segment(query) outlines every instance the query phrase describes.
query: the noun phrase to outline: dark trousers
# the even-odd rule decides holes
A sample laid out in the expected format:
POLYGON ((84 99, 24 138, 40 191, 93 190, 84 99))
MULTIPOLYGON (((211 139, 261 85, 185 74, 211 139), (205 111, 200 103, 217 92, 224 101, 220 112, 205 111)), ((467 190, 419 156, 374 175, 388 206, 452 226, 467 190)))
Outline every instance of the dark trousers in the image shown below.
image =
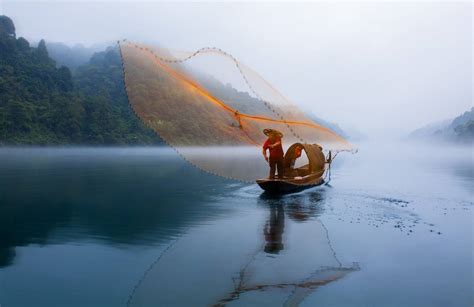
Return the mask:
POLYGON ((270 158, 269 160, 270 172, 269 177, 270 179, 274 179, 275 177, 275 172, 277 169, 278 173, 278 178, 282 179, 283 177, 283 158, 270 158))

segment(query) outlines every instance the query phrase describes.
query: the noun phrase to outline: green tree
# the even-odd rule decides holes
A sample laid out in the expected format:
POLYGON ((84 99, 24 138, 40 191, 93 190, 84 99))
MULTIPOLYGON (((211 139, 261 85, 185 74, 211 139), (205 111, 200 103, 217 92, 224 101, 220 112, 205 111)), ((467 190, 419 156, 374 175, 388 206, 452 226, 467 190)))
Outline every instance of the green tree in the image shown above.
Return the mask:
POLYGON ((56 67, 55 61, 50 58, 45 40, 41 40, 35 49, 23 38, 16 39, 13 21, 5 16, 0 16, 0 144, 158 144, 161 140, 137 119, 129 107, 123 81, 120 57, 116 49, 112 48, 94 55, 88 63, 79 68, 77 74, 73 76, 67 67, 56 67))
POLYGON ((15 31, 15 27, 13 22, 9 17, 2 15, 0 15, 0 32, 13 37, 14 39, 16 36, 15 31))

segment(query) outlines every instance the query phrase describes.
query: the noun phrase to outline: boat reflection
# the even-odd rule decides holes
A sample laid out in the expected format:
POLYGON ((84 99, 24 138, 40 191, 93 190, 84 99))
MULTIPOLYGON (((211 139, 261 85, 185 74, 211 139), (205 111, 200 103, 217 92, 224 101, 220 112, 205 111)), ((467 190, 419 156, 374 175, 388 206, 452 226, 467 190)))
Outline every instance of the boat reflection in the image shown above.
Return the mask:
POLYGON ((285 212, 292 221, 299 222, 305 222, 322 214, 325 189, 318 191, 309 191, 303 194, 289 195, 283 197, 275 196, 265 193, 261 194, 259 198, 259 205, 268 207, 269 215, 267 220, 263 228, 263 232, 265 240, 264 252, 271 254, 277 254, 284 249, 283 236, 285 225, 285 212))

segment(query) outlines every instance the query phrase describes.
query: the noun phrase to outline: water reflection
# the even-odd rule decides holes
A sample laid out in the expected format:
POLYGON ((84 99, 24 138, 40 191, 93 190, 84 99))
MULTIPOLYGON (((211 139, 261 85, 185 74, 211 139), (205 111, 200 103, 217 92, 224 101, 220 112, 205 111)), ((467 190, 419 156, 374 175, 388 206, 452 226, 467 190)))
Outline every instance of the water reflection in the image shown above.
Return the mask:
POLYGON ((471 194, 474 189, 474 160, 471 154, 471 159, 466 161, 459 159, 453 161, 451 167, 453 174, 459 178, 459 181, 471 194))
POLYGON ((222 214, 232 208, 215 207, 209 199, 232 189, 229 181, 203 173, 189 166, 185 162, 161 149, 134 149, 133 151, 124 149, 63 149, 1 149, 0 154, 0 268, 13 264, 16 255, 15 248, 32 244, 42 245, 84 241, 96 241, 121 247, 132 245, 151 245, 165 242, 181 234, 186 228, 222 214))
POLYGON ((285 294, 285 298, 279 297, 271 298, 268 304, 281 303, 287 300, 299 301, 319 286, 342 277, 356 268, 341 265, 328 241, 328 232, 317 218, 323 210, 325 199, 324 189, 276 198, 253 189, 247 197, 241 197, 241 185, 202 173, 175 157, 156 152, 152 155, 146 155, 142 152, 117 155, 112 152, 103 155, 101 151, 50 153, 39 150, 32 154, 2 153, 0 180, 0 229, 2 236, 0 243, 0 268, 14 264, 16 248, 33 244, 49 245, 92 241, 96 243, 118 247, 136 246, 140 248, 172 242, 150 267, 134 289, 129 301, 131 306, 166 305, 206 305, 233 301, 244 304, 247 295, 259 295, 277 290, 285 294), (243 206, 251 211, 246 214, 233 214, 243 206))
POLYGON ((267 193, 263 193, 259 196, 258 203, 260 207, 268 207, 271 211, 271 207, 277 207, 281 205, 289 218, 296 222, 304 222, 315 218, 319 216, 324 212, 327 190, 323 187, 318 189, 313 189, 297 194, 292 194, 281 196, 275 196, 267 193))
POLYGON ((270 206, 270 215, 265 226, 263 231, 266 243, 264 249, 266 253, 274 254, 278 254, 284 247, 282 240, 284 230, 285 216, 284 209, 282 204, 279 204, 275 206, 270 206))
POLYGON ((280 197, 274 197, 264 193, 258 198, 258 206, 267 210, 267 216, 263 228, 262 248, 256 250, 240 268, 234 280, 234 289, 221 299, 213 306, 223 306, 230 303, 244 306, 254 301, 265 302, 266 305, 281 305, 296 306, 318 287, 339 279, 358 268, 357 263, 345 266, 338 259, 330 241, 329 233, 323 223, 317 218, 323 211, 325 199, 325 190, 315 190, 299 194, 280 197), (270 297, 265 294, 271 293, 270 297))
POLYGON ((323 211, 324 203, 323 205, 325 189, 313 191, 307 191, 301 194, 281 196, 276 196, 266 193, 261 194, 258 201, 260 206, 268 207, 269 212, 269 216, 263 229, 264 237, 266 243, 264 249, 265 252, 271 254, 277 254, 284 249, 283 236, 285 225, 285 215, 296 222, 305 222, 320 215, 323 211))
POLYGON ((357 265, 350 264, 345 266, 336 258, 335 253, 328 239, 329 233, 317 216, 323 211, 325 191, 316 191, 275 198, 265 194, 258 196, 258 191, 252 190, 250 194, 258 197, 245 197, 245 193, 237 189, 233 193, 216 201, 225 202, 226 206, 245 206, 251 214, 228 216, 191 229, 165 249, 144 273, 142 277, 133 289, 128 302, 128 306, 172 306, 197 305, 201 306, 246 305, 256 301, 269 305, 297 304, 318 287, 339 279, 351 272, 358 269, 357 265))

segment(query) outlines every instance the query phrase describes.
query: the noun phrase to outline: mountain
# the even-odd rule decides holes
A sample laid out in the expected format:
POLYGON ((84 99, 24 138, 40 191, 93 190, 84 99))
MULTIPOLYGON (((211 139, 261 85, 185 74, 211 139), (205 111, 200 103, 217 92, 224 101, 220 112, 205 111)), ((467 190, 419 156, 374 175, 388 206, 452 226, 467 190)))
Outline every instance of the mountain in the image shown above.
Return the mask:
POLYGON ((415 139, 436 140, 462 143, 471 142, 474 140, 474 107, 464 113, 453 119, 447 120, 441 122, 433 123, 413 131, 408 138, 415 139))
MULTIPOLYGON (((225 85, 212 76, 200 73, 190 70, 188 72, 202 85, 211 92, 218 98, 230 106, 238 109, 242 113, 247 113, 263 115, 272 117, 274 115, 265 105, 262 101, 252 96, 247 92, 238 90, 234 88, 229 84, 225 85), (239 101, 236 106, 235 101, 239 101)), ((305 111, 306 116, 315 122, 324 126, 332 130, 344 138, 363 138, 363 134, 354 134, 349 136, 345 131, 336 124, 322 119, 307 111, 305 111)))
POLYGON ((434 136, 435 135, 448 128, 452 122, 452 119, 448 119, 450 120, 446 120, 433 123, 429 124, 414 131, 410 133, 410 137, 413 138, 429 138, 434 136))
POLYGON ((160 144, 161 140, 138 120, 129 108, 124 88, 120 57, 116 49, 110 49, 104 52, 95 54, 88 63, 78 68, 73 77, 69 68, 62 66, 58 68, 56 62, 50 57, 45 41, 41 40, 36 48, 31 46, 27 40, 21 37, 16 39, 15 27, 11 19, 5 16, 0 16, 0 144, 8 145, 29 144, 35 145, 56 144, 104 144, 108 145, 143 144, 160 144))
POLYGON ((87 63, 94 53, 106 49, 104 48, 94 48, 96 47, 87 48, 82 45, 78 44, 71 47, 63 43, 51 42, 46 42, 46 46, 48 50, 49 55, 56 63, 58 67, 63 66, 68 67, 71 71, 75 71, 78 67, 87 63))
POLYGON ((308 114, 308 117, 315 122, 326 127, 330 129, 336 133, 340 136, 344 138, 349 139, 350 138, 348 134, 337 124, 330 122, 320 118, 313 114, 308 112, 305 113, 308 114))
POLYGON ((474 139, 474 107, 472 107, 470 111, 468 111, 454 119, 449 127, 454 131, 457 140, 462 141, 468 141, 472 142, 474 139))
POLYGON ((13 22, 7 16, 0 16, 0 143, 31 143, 57 142, 61 139, 67 138, 71 141, 77 141, 80 128, 80 123, 76 120, 83 112, 82 107, 73 91, 73 83, 69 69, 64 67, 56 68, 54 61, 49 58, 45 43, 41 41, 37 48, 31 48, 28 41, 23 38, 16 38, 13 22))
POLYGON ((161 139, 156 135, 154 131, 146 127, 135 115, 129 105, 128 100, 124 86, 123 73, 120 56, 117 47, 109 48, 103 52, 95 53, 87 64, 78 67, 73 77, 74 85, 78 94, 83 102, 84 109, 85 113, 84 117, 83 142, 90 144, 112 144, 116 145, 135 144, 162 144, 161 139))

